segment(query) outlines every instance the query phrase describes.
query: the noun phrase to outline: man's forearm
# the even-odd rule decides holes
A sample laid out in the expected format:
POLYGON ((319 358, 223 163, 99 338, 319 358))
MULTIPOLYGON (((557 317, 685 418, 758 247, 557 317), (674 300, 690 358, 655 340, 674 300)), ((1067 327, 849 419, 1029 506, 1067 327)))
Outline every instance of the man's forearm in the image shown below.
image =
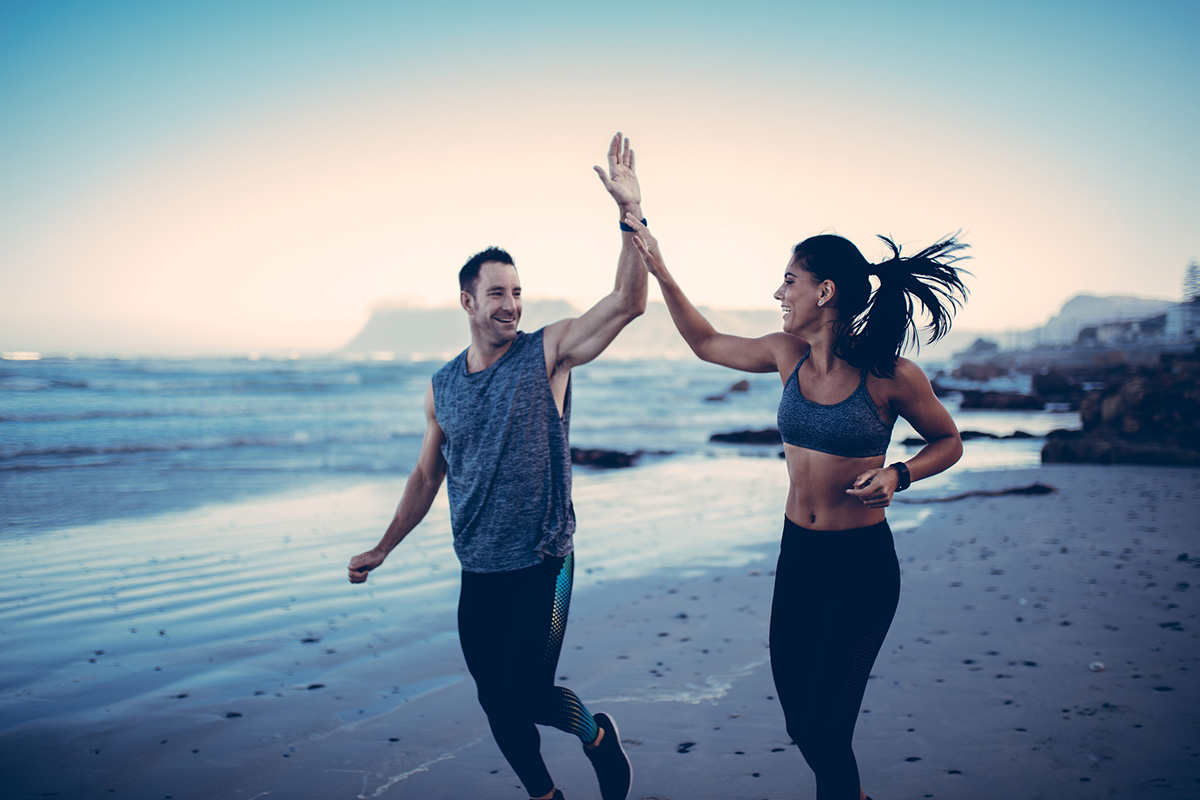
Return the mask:
POLYGON ((424 518, 430 509, 442 482, 441 478, 435 479, 418 469, 411 474, 398 507, 382 538, 375 549, 385 555, 391 552, 424 518))
MULTIPOLYGON (((633 240, 635 233, 622 230, 622 247, 619 255, 614 290, 614 294, 618 296, 622 302, 622 306, 626 308, 635 316, 645 312, 647 293, 647 273, 633 240)), ((626 214, 631 214, 637 219, 642 219, 642 211, 639 203, 620 205, 620 222, 624 220, 626 214)))

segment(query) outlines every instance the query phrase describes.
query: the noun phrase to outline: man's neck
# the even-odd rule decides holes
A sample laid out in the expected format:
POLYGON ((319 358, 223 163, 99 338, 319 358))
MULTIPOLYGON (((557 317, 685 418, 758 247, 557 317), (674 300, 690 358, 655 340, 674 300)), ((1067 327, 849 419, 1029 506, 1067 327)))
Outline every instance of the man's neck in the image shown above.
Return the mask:
POLYGON ((474 336, 467 353, 467 367, 468 373, 475 373, 485 370, 501 358, 513 344, 515 339, 497 345, 474 336))

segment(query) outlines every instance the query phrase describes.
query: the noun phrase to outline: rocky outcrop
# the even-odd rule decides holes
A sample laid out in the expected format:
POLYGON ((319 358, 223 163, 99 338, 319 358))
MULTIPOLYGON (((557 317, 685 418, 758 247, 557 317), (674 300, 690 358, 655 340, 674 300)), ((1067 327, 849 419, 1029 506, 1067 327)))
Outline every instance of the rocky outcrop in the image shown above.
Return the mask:
POLYGON ((1064 404, 1071 409, 1077 409, 1082 400, 1087 394, 1080 381, 1061 369, 1050 369, 1033 375, 1031 382, 1033 393, 1046 403, 1064 404))
POLYGON ((1083 428, 1081 433, 1052 432, 1042 450, 1042 461, 1049 463, 1125 463, 1179 465, 1200 465, 1200 352, 1187 356, 1164 357, 1158 368, 1140 368, 1110 379, 1101 390, 1089 393, 1079 405, 1083 428))
POLYGON ((708 442, 718 443, 764 445, 777 445, 782 443, 782 439, 778 430, 774 428, 758 430, 747 430, 712 434, 708 442))
POLYGON ((1010 392, 963 390, 960 408, 966 410, 975 409, 1004 410, 1041 410, 1046 406, 1042 398, 1036 396, 1010 392))
MULTIPOLYGON (((1032 434, 1019 430, 1004 436, 992 433, 969 430, 960 431, 960 437, 963 442, 975 439, 1006 440, 1024 440, 1038 438, 1032 434)), ((900 443, 905 446, 922 446, 928 443, 921 437, 908 437, 900 443)))
POLYGON ((722 402, 726 400, 731 393, 746 393, 750 391, 751 386, 748 380, 739 380, 733 384, 723 393, 716 395, 711 395, 704 398, 708 402, 722 402))
POLYGON ((587 449, 571 447, 571 454, 572 464, 603 468, 623 468, 635 466, 642 455, 641 451, 627 452, 599 449, 587 449))

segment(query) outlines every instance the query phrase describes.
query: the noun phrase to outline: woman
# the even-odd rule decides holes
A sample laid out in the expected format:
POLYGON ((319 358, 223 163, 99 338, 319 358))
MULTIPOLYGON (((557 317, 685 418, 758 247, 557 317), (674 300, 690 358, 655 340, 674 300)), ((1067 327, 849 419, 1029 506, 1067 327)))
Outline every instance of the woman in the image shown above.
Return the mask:
POLYGON ((788 732, 815 773, 818 800, 864 800, 851 741, 869 674, 894 615, 899 595, 899 567, 884 510, 896 492, 952 466, 963 452, 959 432, 918 365, 899 356, 904 342, 915 335, 914 298, 930 316, 930 343, 948 332, 951 314, 967 294, 957 271, 950 265, 964 246, 951 237, 905 259, 891 239, 892 258, 872 266, 849 240, 833 235, 812 236, 795 247, 776 297, 783 306, 783 331, 754 339, 721 334, 692 305, 667 270, 656 241, 641 221, 627 217, 645 265, 658 280, 674 323, 693 351, 703 360, 750 372, 778 372, 784 384, 778 417, 790 482, 770 623, 771 665, 788 732), (904 417, 928 443, 913 458, 884 467, 884 458, 896 417, 904 417), (878 289, 871 291, 870 275, 877 277, 878 289))

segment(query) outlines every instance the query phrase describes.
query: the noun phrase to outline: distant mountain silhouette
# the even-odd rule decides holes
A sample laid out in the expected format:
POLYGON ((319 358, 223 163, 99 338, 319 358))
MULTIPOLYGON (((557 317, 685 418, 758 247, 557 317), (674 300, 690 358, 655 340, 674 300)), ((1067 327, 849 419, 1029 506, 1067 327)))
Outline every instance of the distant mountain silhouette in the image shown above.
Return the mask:
MULTIPOLYGON (((412 308, 394 307, 376 310, 361 331, 339 351, 346 354, 390 353, 397 358, 420 360, 448 359, 469 345, 468 319, 460 308, 412 308)), ((605 352, 605 357, 623 359, 694 357, 675 329, 665 305, 661 303, 650 303, 645 314, 626 328, 605 352)), ((745 336, 758 336, 779 330, 781 316, 778 310, 729 310, 702 308, 702 312, 722 332, 745 336)), ((521 329, 530 332, 560 319, 579 316, 583 311, 562 300, 533 300, 523 302, 521 329)))
MULTIPOLYGON (((360 332, 338 352, 349 354, 391 353, 394 358, 421 360, 444 360, 452 357, 469 345, 468 320, 461 308, 416 308, 392 307, 377 309, 360 332)), ((940 342, 904 354, 924 364, 950 360, 951 354, 969 346, 977 337, 999 340, 1004 347, 1026 347, 1055 342, 1072 343, 1081 328, 1107 321, 1147 318, 1163 312, 1173 301, 1124 296, 1099 297, 1085 294, 1073 296, 1045 326, 1018 332, 992 333, 956 328, 940 342)), ((694 357, 675 329, 664 303, 650 302, 646 313, 623 331, 605 353, 606 358, 629 359, 694 357)), ((735 335, 755 337, 780 330, 781 314, 777 309, 730 310, 705 308, 700 309, 719 331, 735 335)), ((583 312, 564 300, 525 300, 520 329, 529 332, 560 319, 577 316, 583 312)))

